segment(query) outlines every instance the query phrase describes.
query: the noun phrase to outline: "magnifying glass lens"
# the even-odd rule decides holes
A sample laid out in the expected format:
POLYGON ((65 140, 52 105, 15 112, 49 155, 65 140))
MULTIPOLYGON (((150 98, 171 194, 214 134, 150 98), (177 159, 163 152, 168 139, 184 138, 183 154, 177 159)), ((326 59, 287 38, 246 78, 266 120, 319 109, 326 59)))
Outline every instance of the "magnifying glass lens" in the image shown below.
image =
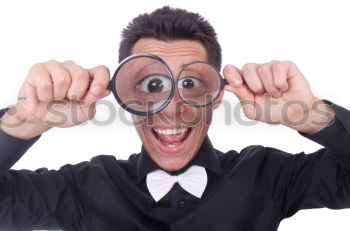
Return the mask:
POLYGON ((189 65, 181 72, 177 81, 177 86, 178 92, 182 99, 187 103, 194 106, 204 106, 209 104, 213 102, 217 98, 220 93, 221 87, 221 78, 218 72, 210 65, 205 63, 200 62, 196 62, 189 65))
POLYGON ((141 56, 143 57, 136 57, 125 62, 118 68, 115 79, 115 89, 121 104, 126 110, 135 114, 145 115, 148 113, 154 113, 166 106, 171 96, 173 89, 173 80, 169 71, 165 65, 155 58, 141 56))

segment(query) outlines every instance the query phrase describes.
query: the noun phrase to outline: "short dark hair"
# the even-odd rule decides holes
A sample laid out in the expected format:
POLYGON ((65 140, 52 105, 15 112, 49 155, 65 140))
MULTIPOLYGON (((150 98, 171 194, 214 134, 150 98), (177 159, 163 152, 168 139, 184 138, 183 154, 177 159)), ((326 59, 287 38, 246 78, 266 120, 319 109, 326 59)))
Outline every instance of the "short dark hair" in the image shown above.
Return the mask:
POLYGON ((188 39, 201 42, 206 50, 208 58, 208 62, 215 66, 220 71, 222 61, 221 52, 221 48, 215 31, 208 21, 198 14, 190 12, 184 9, 172 8, 168 6, 165 6, 150 13, 141 14, 132 20, 124 30, 123 28, 119 50, 119 62, 131 54, 131 51, 135 43, 141 38, 152 38, 165 41, 170 40, 188 39))

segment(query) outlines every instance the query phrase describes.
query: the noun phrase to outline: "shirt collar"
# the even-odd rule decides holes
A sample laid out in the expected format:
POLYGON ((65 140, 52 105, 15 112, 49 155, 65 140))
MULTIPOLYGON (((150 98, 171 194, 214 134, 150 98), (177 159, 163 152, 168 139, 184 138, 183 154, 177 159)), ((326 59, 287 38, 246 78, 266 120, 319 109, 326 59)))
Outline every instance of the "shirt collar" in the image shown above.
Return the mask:
MULTIPOLYGON (((172 175, 176 175, 186 171, 189 167, 193 165, 197 165, 201 166, 218 174, 222 173, 222 169, 217 155, 207 135, 197 153, 194 157, 186 166, 179 170, 175 171, 165 171, 172 175)), ((142 145, 141 151, 140 153, 140 157, 137 164, 137 180, 138 184, 148 173, 160 168, 152 159, 149 155, 144 146, 142 145)))

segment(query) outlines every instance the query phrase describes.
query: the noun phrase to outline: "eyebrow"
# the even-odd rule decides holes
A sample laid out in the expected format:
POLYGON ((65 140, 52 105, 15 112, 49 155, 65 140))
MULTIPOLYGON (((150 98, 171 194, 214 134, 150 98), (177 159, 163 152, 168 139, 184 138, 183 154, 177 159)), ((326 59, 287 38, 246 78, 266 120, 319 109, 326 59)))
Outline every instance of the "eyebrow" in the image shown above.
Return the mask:
MULTIPOLYGON (((158 64, 162 64, 162 62, 157 61, 159 60, 154 60, 154 62, 148 65, 147 65, 141 69, 135 74, 138 75, 143 72, 150 68, 151 67, 158 64)), ((191 63, 196 62, 196 60, 194 60, 190 61, 188 63, 182 64, 180 69, 181 71, 191 63)), ((163 60, 166 65, 165 64, 164 69, 165 71, 165 67, 170 70, 171 74, 174 75, 173 71, 168 65, 168 63, 167 63, 163 60)), ((197 61, 201 61, 199 60, 197 60, 197 61)))
MULTIPOLYGON (((138 71, 136 74, 138 77, 141 73, 141 76, 143 72, 147 72, 148 70, 149 69, 153 69, 151 68, 155 65, 162 65, 163 69, 162 67, 163 70, 161 71, 166 71, 168 73, 167 69, 160 63, 160 62, 156 61, 152 63, 148 65, 147 65, 138 71)), ((170 71, 172 70, 169 67, 170 71)), ((159 69, 158 67, 157 69, 159 69)))
POLYGON ((189 63, 185 64, 183 64, 181 65, 181 69, 184 69, 189 63))
MULTIPOLYGON (((151 64, 146 66, 140 70, 137 74, 141 73, 154 65, 161 64, 163 63, 160 62, 155 62, 151 64)), ((187 66, 188 66, 189 63, 194 62, 192 61, 186 64, 182 64, 181 66, 181 70, 182 70, 187 66)), ((173 72, 166 62, 165 61, 163 62, 167 65, 163 67, 165 67, 170 70, 172 74, 174 74, 173 72)), ((165 71, 165 68, 164 69, 165 71)))

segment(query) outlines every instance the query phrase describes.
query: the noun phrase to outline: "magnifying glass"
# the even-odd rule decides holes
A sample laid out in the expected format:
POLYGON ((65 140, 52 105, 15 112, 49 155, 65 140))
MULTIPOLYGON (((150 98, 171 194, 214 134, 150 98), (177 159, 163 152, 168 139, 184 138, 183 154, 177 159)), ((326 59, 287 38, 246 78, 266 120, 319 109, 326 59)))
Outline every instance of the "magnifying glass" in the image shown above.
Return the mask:
POLYGON ((110 82, 108 87, 113 93, 115 98, 122 108, 135 115, 146 116, 159 112, 165 108, 170 102, 177 91, 181 99, 185 103, 195 107, 206 107, 213 103, 219 97, 222 88, 228 83, 219 73, 214 66, 206 62, 200 61, 192 62, 183 66, 176 79, 168 65, 159 57, 151 54, 143 53, 138 53, 128 57, 121 62, 115 72, 110 82))

